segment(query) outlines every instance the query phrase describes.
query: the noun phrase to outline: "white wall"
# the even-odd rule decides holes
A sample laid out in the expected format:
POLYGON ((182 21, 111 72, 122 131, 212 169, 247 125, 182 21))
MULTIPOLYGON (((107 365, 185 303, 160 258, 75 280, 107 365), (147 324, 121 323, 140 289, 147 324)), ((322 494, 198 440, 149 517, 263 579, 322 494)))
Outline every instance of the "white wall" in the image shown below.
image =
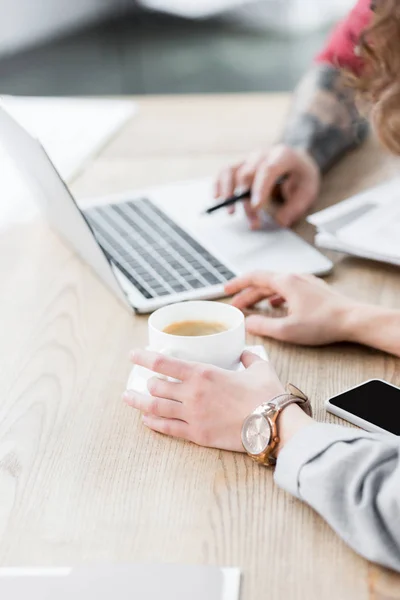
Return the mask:
POLYGON ((251 22, 263 28, 267 26, 277 29, 302 32, 314 29, 342 17, 354 4, 356 0, 139 0, 139 3, 149 7, 189 17, 198 18, 224 13, 234 17, 236 9, 236 15, 239 20, 251 22))
MULTIPOLYGON (((10 53, 33 44, 53 37, 60 33, 76 28, 118 11, 123 7, 132 8, 136 4, 136 0, 0 0, 0 54, 10 53)), ((246 19, 284 29, 305 30, 321 25, 324 21, 334 19, 353 5, 355 0, 139 0, 143 4, 157 9, 166 10, 191 17, 204 16, 217 13, 235 7, 243 6, 240 17, 246 19)))
POLYGON ((43 41, 55 36, 59 33, 73 29, 92 21, 100 19, 108 13, 118 10, 122 5, 127 4, 127 0, 0 0, 0 53, 9 53, 31 45, 39 41, 43 41))
MULTIPOLYGON (((355 0, 278 0, 278 4, 282 5, 282 14, 276 13, 277 19, 276 24, 278 28, 286 29, 294 31, 305 31, 312 30, 342 18, 355 4, 355 0)), ((274 12, 271 12, 271 19, 274 19, 274 12)))

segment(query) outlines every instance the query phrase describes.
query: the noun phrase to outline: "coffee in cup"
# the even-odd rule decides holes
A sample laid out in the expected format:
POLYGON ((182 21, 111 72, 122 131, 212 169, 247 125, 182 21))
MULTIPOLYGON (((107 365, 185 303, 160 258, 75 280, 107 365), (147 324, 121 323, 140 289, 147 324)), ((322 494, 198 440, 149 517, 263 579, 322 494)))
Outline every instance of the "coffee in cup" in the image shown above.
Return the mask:
POLYGON ((238 309, 226 303, 207 301, 190 301, 164 307, 153 313, 149 319, 149 349, 158 352, 181 359, 210 364, 223 368, 234 370, 240 365, 240 358, 245 348, 245 323, 243 313, 238 309))
POLYGON ((223 323, 215 321, 193 320, 188 320, 182 321, 175 322, 167 326, 163 331, 168 334, 172 335, 189 337, 194 336, 206 336, 218 334, 227 330, 227 326, 223 323))

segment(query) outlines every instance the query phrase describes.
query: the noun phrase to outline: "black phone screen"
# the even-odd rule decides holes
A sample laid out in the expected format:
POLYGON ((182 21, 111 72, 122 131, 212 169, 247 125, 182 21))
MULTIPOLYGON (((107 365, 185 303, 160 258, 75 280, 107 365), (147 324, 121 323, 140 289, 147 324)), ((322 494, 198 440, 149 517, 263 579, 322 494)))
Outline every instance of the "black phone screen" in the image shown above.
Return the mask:
POLYGON ((400 390, 382 381, 377 380, 373 380, 353 389, 345 392, 329 400, 332 405, 342 409, 396 435, 400 435, 400 390))

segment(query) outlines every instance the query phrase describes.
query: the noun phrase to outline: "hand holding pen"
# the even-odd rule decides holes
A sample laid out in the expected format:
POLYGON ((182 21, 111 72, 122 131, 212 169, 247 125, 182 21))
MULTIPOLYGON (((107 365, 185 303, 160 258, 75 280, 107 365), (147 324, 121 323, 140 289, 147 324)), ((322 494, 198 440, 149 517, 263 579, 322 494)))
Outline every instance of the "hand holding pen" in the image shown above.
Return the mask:
POLYGON ((261 210, 271 211, 273 207, 273 216, 279 224, 286 227, 290 226, 306 213, 317 198, 320 189, 321 175, 317 164, 309 154, 302 150, 295 149, 288 146, 280 145, 274 147, 268 152, 253 156, 241 163, 227 168, 219 176, 215 185, 215 198, 219 200, 218 205, 225 205, 224 201, 229 200, 228 205, 229 212, 234 212, 238 197, 242 200, 251 229, 259 229, 262 225, 261 210), (243 192, 235 195, 238 189, 243 192))
MULTIPOLYGON (((206 210, 206 214, 212 214, 217 211, 223 208, 227 208, 230 209, 236 205, 239 201, 251 201, 251 189, 249 189, 242 191, 236 189, 234 195, 212 206, 206 210)), ((271 203, 278 204, 284 204, 284 198, 282 192, 282 186, 288 177, 283 176, 275 183, 274 187, 271 192, 270 197, 271 203)), ((232 213, 232 210, 228 211, 232 213)))

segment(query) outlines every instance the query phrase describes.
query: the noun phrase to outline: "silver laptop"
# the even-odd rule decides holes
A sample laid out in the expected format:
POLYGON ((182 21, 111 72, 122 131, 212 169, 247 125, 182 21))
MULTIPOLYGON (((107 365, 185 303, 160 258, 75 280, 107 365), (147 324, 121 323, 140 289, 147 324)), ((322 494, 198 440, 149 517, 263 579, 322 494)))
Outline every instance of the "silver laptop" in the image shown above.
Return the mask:
POLYGON ((238 274, 257 269, 264 269, 276 272, 298 272, 324 275, 332 269, 332 262, 288 229, 279 229, 272 221, 261 232, 249 232, 244 216, 239 214, 232 218, 223 211, 213 216, 204 216, 204 210, 211 202, 210 181, 189 182, 126 194, 117 197, 96 199, 79 206, 39 142, 28 134, 4 109, 0 107, 0 140, 18 168, 26 177, 41 209, 51 225, 67 241, 108 287, 125 305, 139 312, 149 312, 171 302, 195 299, 210 299, 224 296, 224 283, 238 274))

